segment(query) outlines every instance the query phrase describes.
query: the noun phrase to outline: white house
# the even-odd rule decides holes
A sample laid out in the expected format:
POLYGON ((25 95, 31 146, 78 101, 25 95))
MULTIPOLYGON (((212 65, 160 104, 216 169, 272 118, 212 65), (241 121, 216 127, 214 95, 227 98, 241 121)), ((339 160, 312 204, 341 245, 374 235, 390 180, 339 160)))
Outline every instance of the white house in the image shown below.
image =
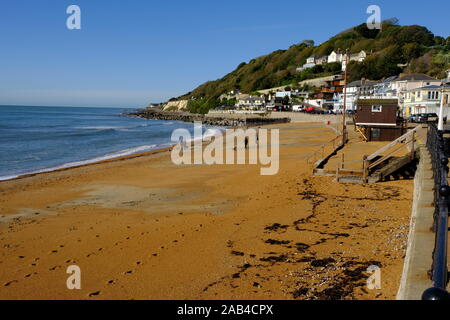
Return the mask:
POLYGON ((290 91, 285 91, 281 92, 277 92, 275 93, 275 97, 279 98, 283 98, 287 96, 288 97, 290 98, 292 94, 292 92, 290 91))
POLYGON ((359 98, 368 97, 373 96, 375 91, 375 85, 379 82, 363 79, 355 81, 349 83, 343 91, 343 93, 339 94, 339 105, 342 107, 344 104, 344 92, 346 95, 346 101, 345 105, 347 110, 356 110, 356 103, 359 98))
POLYGON ((307 57, 306 64, 314 64, 315 66, 316 62, 316 56, 312 56, 308 58, 307 57))
MULTIPOLYGON (((405 110, 407 115, 414 114, 430 113, 434 113, 439 114, 440 104, 441 106, 442 90, 443 88, 439 85, 430 85, 423 87, 409 90, 405 93, 404 104, 405 110)), ((444 88, 444 116, 450 117, 450 109, 449 100, 448 96, 450 95, 450 85, 446 85, 444 88)))
POLYGON ((360 63, 365 61, 367 55, 365 51, 361 51, 361 52, 354 54, 350 54, 348 57, 346 53, 342 55, 342 71, 346 71, 345 70, 347 66, 347 61, 355 61, 360 63))
POLYGON ((355 54, 351 54, 349 58, 350 61, 354 61, 361 62, 365 61, 366 57, 367 57, 367 53, 365 51, 361 51, 361 52, 355 54))
POLYGON ((420 88, 432 85, 440 85, 441 81, 432 77, 428 76, 424 74, 401 74, 397 79, 393 81, 391 86, 393 91, 395 90, 399 99, 399 102, 403 109, 403 115, 410 115, 409 110, 405 109, 404 101, 406 96, 406 92, 411 90, 420 88))
POLYGON ((328 56, 320 56, 314 55, 307 58, 306 62, 303 66, 296 69, 298 73, 299 72, 311 68, 317 65, 321 65, 326 64, 328 60, 328 56))
POLYGON ((333 51, 328 57, 328 63, 331 63, 338 62, 342 63, 343 59, 343 54, 339 51, 337 52, 333 51))
POLYGON ((237 105, 240 108, 250 110, 255 110, 263 108, 265 105, 265 100, 264 96, 241 95, 239 98, 237 105))

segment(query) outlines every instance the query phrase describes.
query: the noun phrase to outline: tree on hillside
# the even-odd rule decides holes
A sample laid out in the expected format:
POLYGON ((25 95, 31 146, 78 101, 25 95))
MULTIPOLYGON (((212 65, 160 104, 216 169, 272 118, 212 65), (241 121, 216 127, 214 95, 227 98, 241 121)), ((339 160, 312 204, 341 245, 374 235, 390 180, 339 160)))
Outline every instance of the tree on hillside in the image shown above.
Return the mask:
POLYGON ((380 31, 381 30, 375 29, 370 29, 368 28, 366 23, 364 23, 360 25, 356 27, 355 26, 355 31, 361 36, 365 38, 371 39, 375 39, 378 35, 380 31))
POLYGON ((295 70, 300 66, 306 63, 306 59, 312 55, 328 55, 333 51, 340 49, 348 49, 352 54, 365 50, 369 55, 364 62, 360 63, 353 61, 349 64, 350 79, 355 80, 363 78, 368 78, 376 80, 400 73, 403 70, 396 65, 410 63, 405 72, 422 72, 434 76, 440 76, 444 70, 450 66, 447 61, 450 48, 450 37, 446 38, 435 36, 425 27, 417 26, 399 26, 396 20, 382 22, 382 31, 374 30, 368 30, 366 25, 362 24, 342 32, 316 47, 311 39, 291 46, 286 50, 278 50, 266 55, 253 59, 249 63, 241 62, 236 69, 220 79, 206 82, 191 92, 177 99, 187 99, 194 97, 200 100, 196 104, 192 104, 190 109, 205 112, 208 108, 213 107, 218 97, 224 93, 237 88, 244 93, 277 87, 291 86, 297 88, 299 81, 335 74, 341 72, 341 63, 319 65, 299 72, 295 70))
POLYGON ((304 44, 305 44, 305 45, 310 47, 314 46, 315 43, 314 40, 305 40, 301 43, 304 44))
POLYGON ((404 45, 402 49, 402 53, 405 60, 407 61, 420 57, 423 53, 423 47, 416 43, 409 43, 405 45, 404 45))

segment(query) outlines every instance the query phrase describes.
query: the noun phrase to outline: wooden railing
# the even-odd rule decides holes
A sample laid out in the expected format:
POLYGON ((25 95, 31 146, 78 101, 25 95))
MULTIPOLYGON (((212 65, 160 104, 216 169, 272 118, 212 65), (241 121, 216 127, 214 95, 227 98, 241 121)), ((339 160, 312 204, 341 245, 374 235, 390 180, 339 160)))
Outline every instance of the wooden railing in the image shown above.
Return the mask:
POLYGON ((364 156, 362 160, 345 161, 345 155, 341 153, 341 158, 337 165, 336 174, 336 180, 339 181, 340 177, 344 175, 361 176, 364 183, 367 183, 369 177, 373 172, 376 167, 392 158, 401 150, 406 147, 410 153, 411 161, 415 156, 415 151, 418 145, 417 138, 417 131, 421 128, 416 126, 416 128, 395 140, 368 156, 364 156), (360 168, 350 168, 346 165, 355 164, 360 164, 360 168))

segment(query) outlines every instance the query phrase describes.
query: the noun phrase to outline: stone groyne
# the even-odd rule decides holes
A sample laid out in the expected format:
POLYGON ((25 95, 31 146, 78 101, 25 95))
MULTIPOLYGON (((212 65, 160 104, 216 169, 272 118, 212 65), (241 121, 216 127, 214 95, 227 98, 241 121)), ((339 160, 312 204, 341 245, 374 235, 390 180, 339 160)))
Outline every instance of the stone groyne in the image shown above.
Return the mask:
POLYGON ((291 118, 269 118, 258 116, 254 116, 242 115, 238 117, 214 116, 198 114, 194 114, 186 112, 176 112, 156 110, 146 109, 133 112, 127 115, 156 120, 165 120, 189 122, 201 122, 206 125, 230 127, 253 126, 274 124, 281 123, 287 123, 291 122, 291 118))

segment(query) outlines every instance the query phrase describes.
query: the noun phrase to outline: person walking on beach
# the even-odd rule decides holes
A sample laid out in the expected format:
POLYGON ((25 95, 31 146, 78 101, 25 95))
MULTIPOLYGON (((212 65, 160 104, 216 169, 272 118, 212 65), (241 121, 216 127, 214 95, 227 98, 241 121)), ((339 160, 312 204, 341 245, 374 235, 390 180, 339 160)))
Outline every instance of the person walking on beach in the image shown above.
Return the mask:
POLYGON ((182 152, 184 149, 185 145, 183 136, 180 136, 179 139, 179 144, 182 152))
POLYGON ((259 132, 261 127, 258 127, 258 129, 256 133, 256 143, 259 147, 259 132))

